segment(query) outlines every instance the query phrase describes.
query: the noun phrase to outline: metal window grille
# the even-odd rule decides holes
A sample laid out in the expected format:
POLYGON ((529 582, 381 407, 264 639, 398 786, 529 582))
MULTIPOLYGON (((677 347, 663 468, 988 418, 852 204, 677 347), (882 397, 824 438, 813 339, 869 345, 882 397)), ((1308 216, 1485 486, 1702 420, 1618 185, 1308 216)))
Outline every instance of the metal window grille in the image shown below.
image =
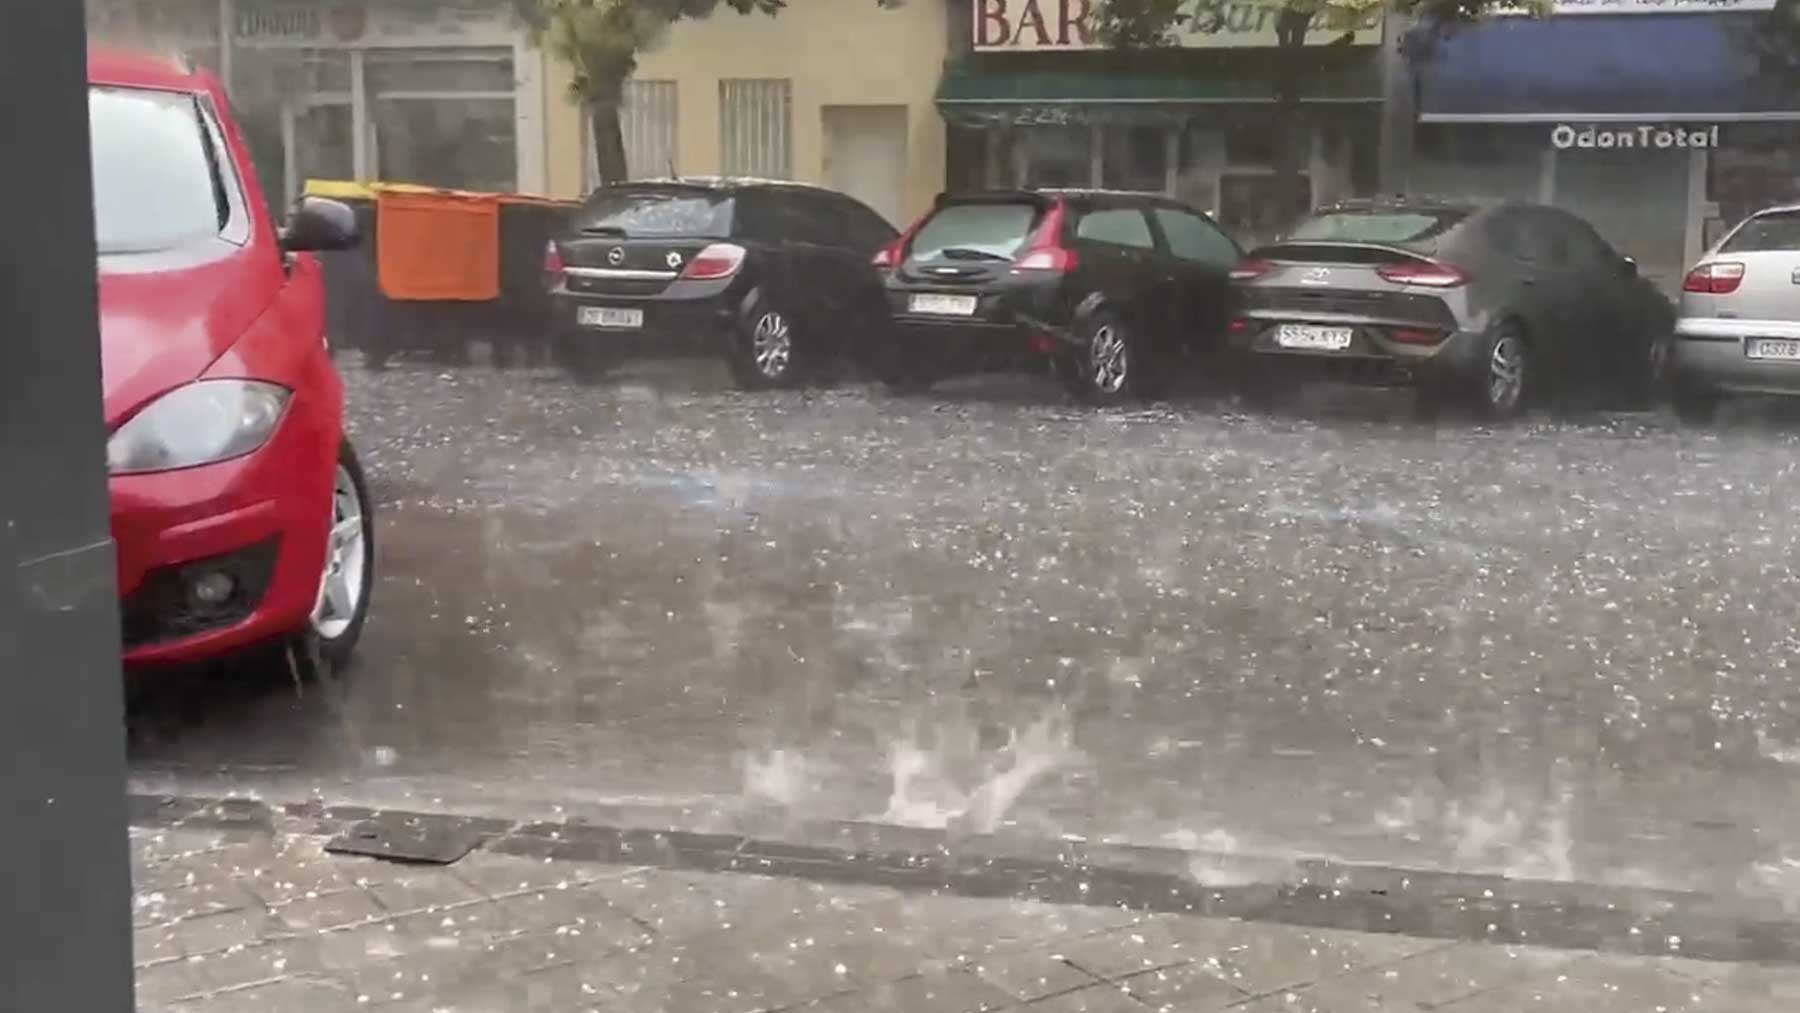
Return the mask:
MULTIPOLYGON (((626 82, 619 117, 629 179, 661 178, 671 175, 678 165, 677 125, 679 112, 677 82, 664 80, 636 80, 626 82)), ((590 190, 599 185, 600 177, 590 121, 584 113, 581 128, 585 185, 590 190)))
POLYGON ((791 81, 784 79, 720 80, 721 136, 721 168, 725 175, 785 179, 792 178, 791 81))
POLYGON ((621 109, 621 126, 629 173, 632 179, 657 178, 672 175, 678 163, 677 138, 678 106, 676 82, 663 80, 627 81, 624 104, 621 109))

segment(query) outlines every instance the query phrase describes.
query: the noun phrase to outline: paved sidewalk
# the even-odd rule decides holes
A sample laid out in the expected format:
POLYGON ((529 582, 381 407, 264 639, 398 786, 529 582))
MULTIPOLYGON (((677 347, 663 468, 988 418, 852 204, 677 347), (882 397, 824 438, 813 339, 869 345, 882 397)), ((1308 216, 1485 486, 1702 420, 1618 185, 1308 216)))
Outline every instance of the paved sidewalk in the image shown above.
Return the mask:
POLYGON ((1475 1013, 1538 1009, 1592 1013, 1713 1010, 1747 1013, 1800 1009, 1800 969, 1450 941, 1082 906, 929 894, 739 873, 704 873, 474 852, 449 867, 404 865, 326 854, 323 838, 292 821, 274 830, 133 829, 138 1002, 143 1010, 325 1013, 329 1011, 670 1011, 674 1013, 801 1009, 822 1012, 1020 1010, 1038 1013, 1180 1011, 1437 1011, 1475 1013))

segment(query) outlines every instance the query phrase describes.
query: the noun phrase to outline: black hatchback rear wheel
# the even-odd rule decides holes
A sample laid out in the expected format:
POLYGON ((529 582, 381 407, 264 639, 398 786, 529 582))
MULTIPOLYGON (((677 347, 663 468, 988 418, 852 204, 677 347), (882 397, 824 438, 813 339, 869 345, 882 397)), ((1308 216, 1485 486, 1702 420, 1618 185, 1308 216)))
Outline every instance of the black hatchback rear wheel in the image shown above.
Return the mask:
POLYGON ((1143 347, 1135 331, 1114 313, 1102 312, 1093 317, 1084 329, 1082 342, 1075 352, 1073 360, 1064 366, 1064 375, 1075 392, 1099 404, 1121 403, 1139 396, 1145 387, 1143 347))
POLYGON ((746 389, 766 389, 793 386, 801 380, 803 363, 793 318, 783 308, 764 298, 753 298, 740 316, 731 351, 731 366, 739 385, 746 389))

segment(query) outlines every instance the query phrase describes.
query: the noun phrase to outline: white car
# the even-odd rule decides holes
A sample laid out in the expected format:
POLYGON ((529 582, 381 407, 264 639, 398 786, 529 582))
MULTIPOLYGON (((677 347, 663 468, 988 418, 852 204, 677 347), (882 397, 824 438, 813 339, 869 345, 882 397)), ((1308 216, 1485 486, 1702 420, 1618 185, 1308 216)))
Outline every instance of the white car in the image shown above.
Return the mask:
POLYGON ((1684 279, 1674 339, 1669 350, 1668 371, 1675 408, 1683 417, 1700 422, 1711 417, 1721 399, 1732 394, 1800 395, 1800 205, 1764 209, 1742 222, 1709 251, 1684 279))

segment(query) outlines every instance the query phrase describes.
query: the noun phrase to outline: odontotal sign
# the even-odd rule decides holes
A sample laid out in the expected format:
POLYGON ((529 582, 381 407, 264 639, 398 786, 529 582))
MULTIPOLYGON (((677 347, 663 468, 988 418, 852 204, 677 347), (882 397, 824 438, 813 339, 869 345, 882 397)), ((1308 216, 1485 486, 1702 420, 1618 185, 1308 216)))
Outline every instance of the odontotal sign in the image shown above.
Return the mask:
POLYGON ((1695 148, 1714 149, 1719 146, 1720 131, 1718 126, 1643 125, 1611 126, 1558 124, 1551 132, 1551 143, 1557 149, 1656 149, 1695 148))
MULTIPOLYGON (((1092 30, 1092 17, 1100 0, 974 0, 972 33, 973 45, 977 51, 1035 51, 1092 49, 1104 47, 1092 30)), ((1176 44, 1189 48, 1250 47, 1276 47, 1275 16, 1279 6, 1256 0, 1181 0, 1181 10, 1173 30, 1176 44)), ((1352 15, 1328 11, 1317 16, 1306 37, 1308 45, 1336 44, 1348 33, 1352 45, 1376 45, 1381 40, 1380 9, 1352 15)))

